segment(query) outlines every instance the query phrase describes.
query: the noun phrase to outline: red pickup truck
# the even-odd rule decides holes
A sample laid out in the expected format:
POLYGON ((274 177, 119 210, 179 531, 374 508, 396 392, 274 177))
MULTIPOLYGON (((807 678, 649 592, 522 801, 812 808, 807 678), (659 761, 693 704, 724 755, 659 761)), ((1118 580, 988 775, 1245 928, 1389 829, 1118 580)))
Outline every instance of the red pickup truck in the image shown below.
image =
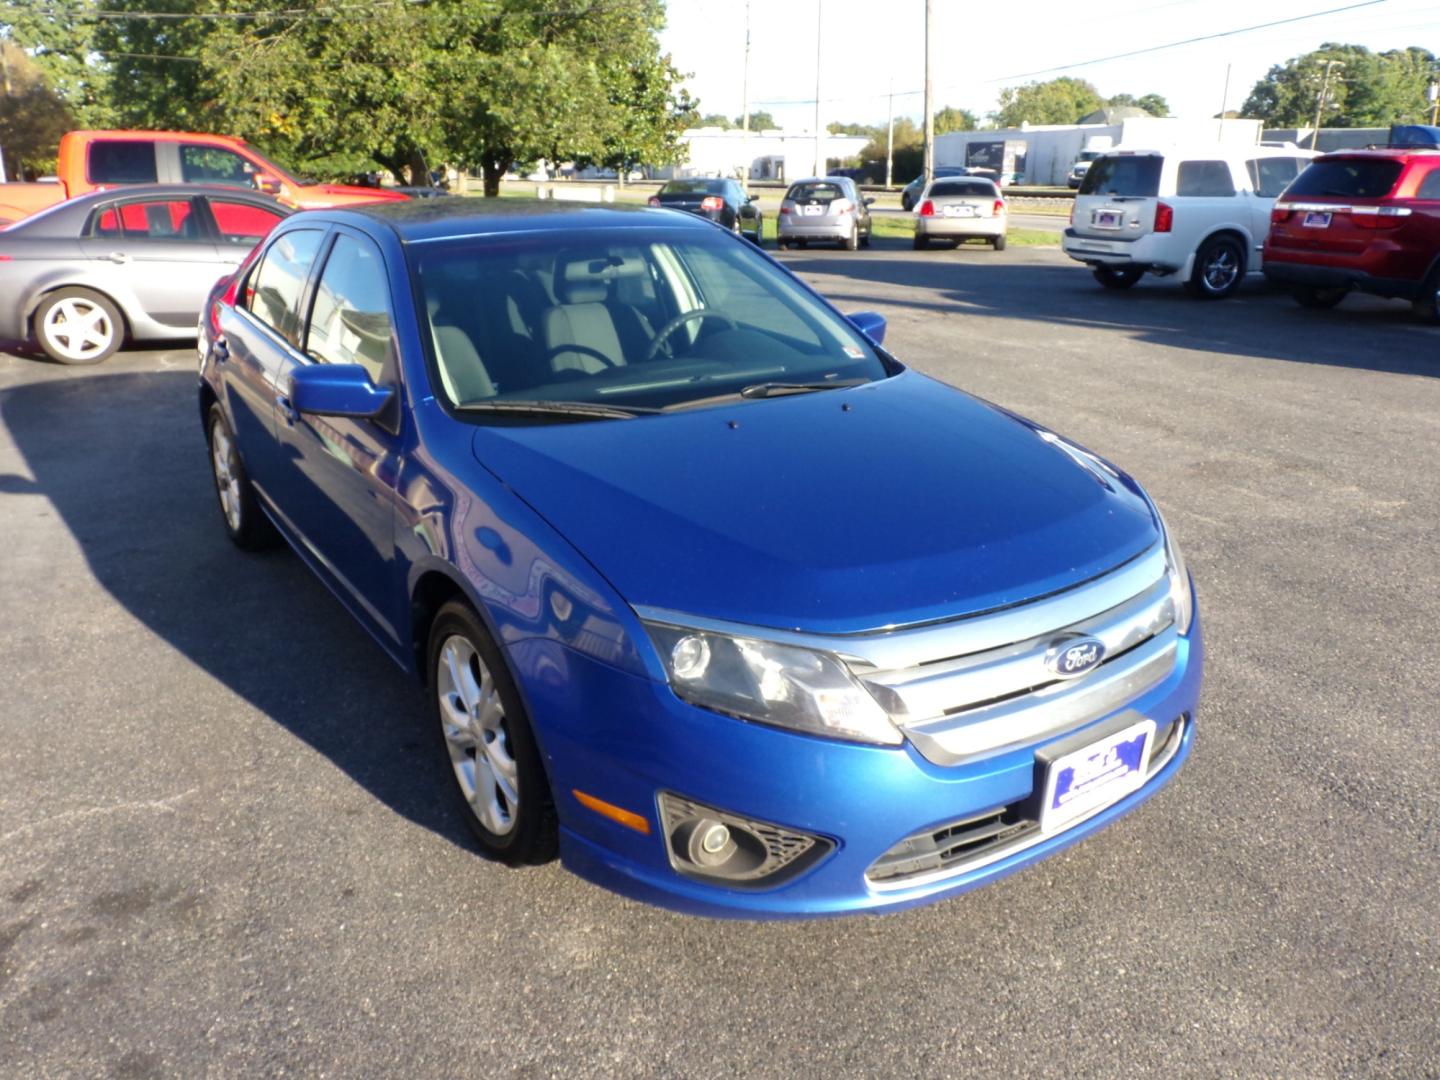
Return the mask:
POLYGON ((0 184, 0 228, 63 200, 96 190, 143 183, 186 183, 233 186, 263 191, 298 209, 327 208, 350 204, 407 198, 402 193, 358 186, 304 183, 258 153, 242 139, 218 135, 175 132, 90 130, 69 132, 60 139, 56 181, 0 184))

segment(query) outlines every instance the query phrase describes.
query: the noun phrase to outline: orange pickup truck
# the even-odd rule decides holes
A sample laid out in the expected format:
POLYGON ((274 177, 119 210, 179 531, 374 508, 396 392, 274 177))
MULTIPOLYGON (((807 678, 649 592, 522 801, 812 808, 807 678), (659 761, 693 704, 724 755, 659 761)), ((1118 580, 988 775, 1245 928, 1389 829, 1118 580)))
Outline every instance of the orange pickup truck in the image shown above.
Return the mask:
POLYGON ((0 228, 69 198, 101 189, 144 183, 186 183, 233 186, 263 191, 298 209, 325 208, 357 203, 405 199, 404 193, 347 185, 304 183, 258 153, 242 139, 218 135, 174 132, 85 130, 68 133, 61 138, 57 166, 58 181, 0 184, 0 228))

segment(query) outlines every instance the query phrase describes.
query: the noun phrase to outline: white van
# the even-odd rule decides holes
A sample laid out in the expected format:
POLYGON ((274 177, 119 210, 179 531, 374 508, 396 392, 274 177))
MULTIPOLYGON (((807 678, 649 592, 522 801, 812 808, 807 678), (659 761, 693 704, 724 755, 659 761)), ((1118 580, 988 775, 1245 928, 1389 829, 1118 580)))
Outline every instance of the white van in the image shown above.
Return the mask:
POLYGON ((1112 289, 1130 288, 1148 271, 1163 276, 1177 274, 1194 295, 1215 300, 1233 294, 1247 272, 1259 272, 1273 201, 1316 154, 1292 147, 1243 146, 1212 143, 1147 149, 1118 148, 1100 155, 1085 173, 1061 246, 1071 257, 1090 266, 1099 284, 1112 289))

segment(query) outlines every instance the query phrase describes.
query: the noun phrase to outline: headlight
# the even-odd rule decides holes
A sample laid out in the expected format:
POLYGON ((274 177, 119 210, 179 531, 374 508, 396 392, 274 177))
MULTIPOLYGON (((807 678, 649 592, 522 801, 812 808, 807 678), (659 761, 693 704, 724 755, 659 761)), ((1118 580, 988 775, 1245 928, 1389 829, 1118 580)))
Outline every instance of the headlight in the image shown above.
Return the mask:
POLYGON ((838 657, 800 647, 647 621, 645 625, 663 661, 671 688, 679 697, 696 705, 755 721, 824 736, 898 746, 904 739, 883 709, 853 677, 838 657))
POLYGON ((1175 608, 1177 630, 1182 634, 1188 634, 1194 614, 1194 599, 1188 570, 1177 542, 1162 515, 1161 524, 1165 539, 1165 550, 1167 562, 1167 570, 1170 580, 1170 595, 1175 608))

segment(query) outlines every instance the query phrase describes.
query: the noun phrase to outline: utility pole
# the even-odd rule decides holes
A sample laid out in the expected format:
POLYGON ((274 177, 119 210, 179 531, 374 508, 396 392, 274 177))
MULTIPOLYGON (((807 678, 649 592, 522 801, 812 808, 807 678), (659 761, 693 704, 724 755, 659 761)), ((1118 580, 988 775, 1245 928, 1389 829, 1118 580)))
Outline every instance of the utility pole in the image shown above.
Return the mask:
POLYGON ((746 0, 744 71, 742 81, 742 158, 743 162, 742 189, 748 193, 748 182, 751 169, 751 160, 749 152, 750 112, 748 93, 748 81, 750 69, 751 36, 750 21, 750 1, 746 0))
MULTIPOLYGON (((0 72, 3 72, 3 86, 5 101, 5 107, 8 114, 9 100, 12 92, 12 88, 7 49, 8 41, 0 41, 0 72)), ((8 177, 5 166, 3 147, 0 147, 0 183, 7 183, 8 177)))
POLYGON ((1231 76, 1232 64, 1227 64, 1226 74, 1222 94, 1222 105, 1219 116, 1219 135, 1223 140, 1223 134, 1225 119, 1225 115, 1228 108, 1228 88, 1231 76))
POLYGON ((887 124, 887 150, 885 180, 885 185, 888 189, 892 184, 893 146, 894 115, 893 108, 893 75, 890 80, 888 115, 887 124))
POLYGON ((1437 69, 1436 73, 1432 75, 1432 80, 1427 88, 1427 99, 1431 104, 1431 125, 1435 126, 1440 119, 1440 69, 1437 69))
POLYGON ((924 181, 927 186, 933 177, 934 169, 934 128, 933 105, 932 51, 932 28, 933 0, 925 0, 925 71, 924 94, 924 144, 923 159, 924 181))
POLYGON ((1332 68, 1345 66, 1344 62, 1332 59, 1325 61, 1326 64, 1317 105, 1315 124, 1312 131, 1311 146, 1312 151, 1316 149, 1321 118, 1328 90, 1328 86, 1332 68))
POLYGON ((823 148, 823 134, 821 126, 821 69, 823 14, 823 0, 817 0, 817 45, 815 78, 816 82, 815 97, 814 137, 815 141, 815 168, 812 175, 819 176, 825 175, 825 160, 823 148))

